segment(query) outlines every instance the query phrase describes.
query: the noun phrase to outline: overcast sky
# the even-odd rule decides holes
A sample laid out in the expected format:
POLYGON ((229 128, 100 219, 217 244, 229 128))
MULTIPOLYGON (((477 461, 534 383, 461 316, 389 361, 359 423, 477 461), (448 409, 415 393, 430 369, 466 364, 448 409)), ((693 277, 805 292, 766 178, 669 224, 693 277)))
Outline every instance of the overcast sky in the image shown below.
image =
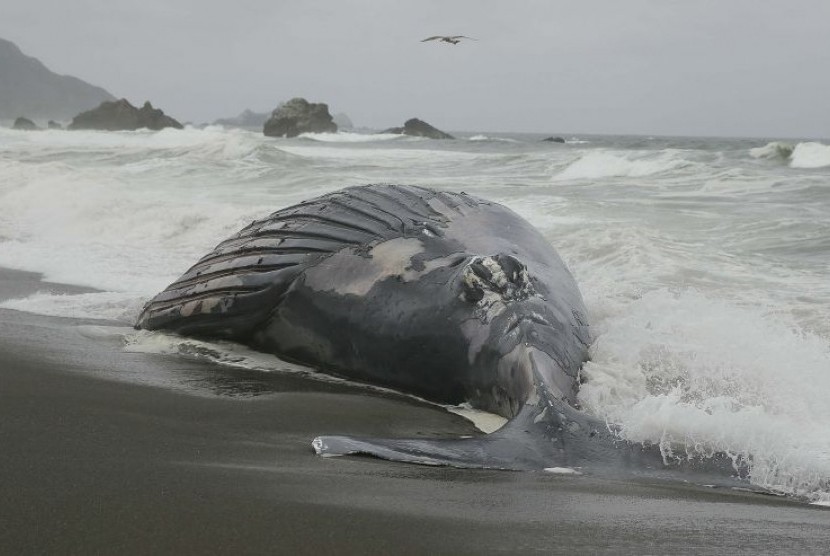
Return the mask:
POLYGON ((548 133, 617 133, 784 137, 830 137, 830 0, 233 0, 1 0, 0 36, 16 43, 25 53, 38 58, 54 71, 80 77, 136 104, 148 99, 174 117, 198 123, 236 114, 247 108, 267 112, 294 95, 329 104, 332 113, 345 111, 356 125, 380 128, 400 125, 410 117, 419 117, 444 130, 529 131, 548 133), (456 45, 419 41, 434 34, 465 34, 480 40, 456 45))

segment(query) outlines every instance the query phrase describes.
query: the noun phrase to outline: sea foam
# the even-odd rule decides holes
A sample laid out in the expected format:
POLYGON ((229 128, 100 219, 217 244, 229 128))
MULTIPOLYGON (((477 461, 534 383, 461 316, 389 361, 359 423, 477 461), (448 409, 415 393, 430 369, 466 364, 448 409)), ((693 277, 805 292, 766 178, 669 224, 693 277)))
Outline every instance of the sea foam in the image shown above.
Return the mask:
POLYGON ((750 462, 753 484, 817 499, 830 490, 830 409, 826 393, 830 390, 830 343, 827 338, 802 331, 783 315, 769 313, 757 307, 743 307, 712 298, 693 290, 673 292, 664 289, 652 291, 609 314, 594 324, 595 341, 591 349, 591 358, 582 371, 587 380, 578 394, 583 405, 610 422, 618 423, 624 439, 656 442, 679 458, 696 457, 722 452, 750 462))
POLYGON ((787 161, 792 154, 795 147, 792 143, 774 141, 776 142, 770 142, 763 146, 750 149, 749 153, 754 158, 787 161))
POLYGON ((340 131, 335 133, 304 133, 299 136, 301 139, 305 139, 328 143, 360 143, 408 139, 408 137, 402 134, 384 133, 366 133, 346 132, 340 131))
POLYGON ((690 166, 690 162, 680 157, 674 151, 665 151, 657 153, 626 153, 602 151, 589 151, 579 157, 555 175, 555 180, 594 179, 613 177, 644 177, 678 170, 690 166))
POLYGON ((822 168, 830 166, 830 145, 814 142, 807 142, 803 143, 799 143, 795 148, 791 156, 790 166, 794 168, 822 168))
POLYGON ((482 134, 477 134, 469 137, 467 141, 480 142, 498 142, 515 143, 519 141, 511 138, 506 138, 494 136, 490 136, 482 134))
POLYGON ((830 146, 817 142, 800 142, 795 145, 783 142, 771 142, 761 147, 753 148, 749 150, 751 157, 788 162, 790 167, 808 169, 830 167, 830 146))

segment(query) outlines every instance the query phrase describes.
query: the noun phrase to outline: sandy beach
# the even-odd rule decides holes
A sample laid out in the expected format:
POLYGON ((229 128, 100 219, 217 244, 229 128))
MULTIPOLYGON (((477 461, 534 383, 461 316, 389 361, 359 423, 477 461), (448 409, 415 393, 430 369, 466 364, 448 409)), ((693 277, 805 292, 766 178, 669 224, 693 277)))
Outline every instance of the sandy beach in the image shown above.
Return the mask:
MULTIPOLYGON (((830 545, 829 510, 783 498, 679 484, 614 481, 590 477, 421 467, 361 458, 316 458, 309 442, 316 434, 344 432, 387 436, 476 434, 470 423, 443 410, 392 397, 373 396, 355 388, 285 376, 236 370, 192 359, 125 352, 117 335, 103 333, 109 328, 128 324, 53 318, 0 309, 0 552, 7 554, 126 553, 400 553, 648 553, 822 553, 830 545)), ((41 282, 36 274, 0 270, 0 300, 39 291, 76 292, 76 288, 41 282)))

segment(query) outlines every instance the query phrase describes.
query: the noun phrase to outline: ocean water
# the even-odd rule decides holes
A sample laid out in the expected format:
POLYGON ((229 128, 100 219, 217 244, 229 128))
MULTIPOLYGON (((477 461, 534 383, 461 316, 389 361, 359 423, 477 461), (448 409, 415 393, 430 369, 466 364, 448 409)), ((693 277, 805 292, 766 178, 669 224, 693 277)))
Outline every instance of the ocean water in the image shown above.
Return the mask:
MULTIPOLYGON (((114 319, 130 325, 145 301, 171 282, 213 246, 251 221, 295 202, 346 186, 373 183, 406 183, 472 193, 506 204, 542 230, 570 266, 586 300, 594 337, 580 398, 587 410, 621 426, 625 438, 658 442, 676 455, 705 455, 719 450, 751 460, 753 483, 823 503, 830 503, 830 142, 591 136, 569 137, 565 145, 541 142, 541 136, 477 133, 450 142, 345 132, 275 140, 254 132, 209 127, 155 132, 19 132, 0 128, 0 266, 44 273, 47 280, 94 287, 102 292, 59 296, 44 292, 3 303, 3 307, 49 315, 114 319)), ((156 334, 123 332, 131 349, 175 349, 175 340, 156 334)), ((231 353, 226 362, 269 371, 273 360, 231 353)), ((215 346, 219 358, 230 348, 215 346)))

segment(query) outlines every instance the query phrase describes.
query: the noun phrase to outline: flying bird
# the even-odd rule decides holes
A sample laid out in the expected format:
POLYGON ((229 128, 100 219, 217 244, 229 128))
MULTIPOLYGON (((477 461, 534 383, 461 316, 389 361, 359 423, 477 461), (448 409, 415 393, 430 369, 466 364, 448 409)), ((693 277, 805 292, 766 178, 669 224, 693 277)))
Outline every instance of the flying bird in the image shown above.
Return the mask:
POLYGON ((421 42, 425 42, 435 40, 439 40, 440 42, 444 42, 449 43, 454 45, 460 43, 461 39, 478 40, 474 38, 460 35, 452 36, 442 36, 433 36, 422 40, 421 42))

